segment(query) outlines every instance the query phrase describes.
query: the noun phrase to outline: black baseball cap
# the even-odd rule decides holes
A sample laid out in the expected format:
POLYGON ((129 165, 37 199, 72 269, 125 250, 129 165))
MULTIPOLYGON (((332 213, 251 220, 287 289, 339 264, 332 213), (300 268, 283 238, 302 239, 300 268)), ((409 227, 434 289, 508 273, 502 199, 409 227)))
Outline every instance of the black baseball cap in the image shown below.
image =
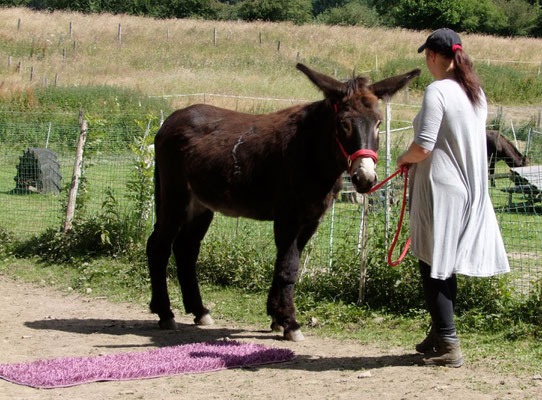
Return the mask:
POLYGON ((453 56, 454 50, 454 45, 462 45, 461 39, 457 33, 451 29, 447 28, 440 28, 429 35, 424 44, 419 47, 418 53, 421 53, 424 49, 429 48, 429 49, 447 56, 453 56))

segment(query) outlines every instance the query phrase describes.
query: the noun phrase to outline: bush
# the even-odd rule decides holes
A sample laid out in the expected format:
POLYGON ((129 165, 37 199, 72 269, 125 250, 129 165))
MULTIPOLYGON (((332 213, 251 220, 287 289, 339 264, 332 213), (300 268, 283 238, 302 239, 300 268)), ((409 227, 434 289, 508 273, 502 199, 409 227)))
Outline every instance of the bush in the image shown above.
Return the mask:
POLYGON ((250 240, 250 232, 245 229, 235 235, 228 234, 220 235, 209 235, 200 253, 197 266, 199 279, 205 282, 225 286, 240 288, 250 291, 259 292, 268 290, 272 280, 275 254, 273 249, 261 250, 261 242, 250 240))
POLYGON ((9 254, 11 250, 11 246, 13 245, 13 236, 11 232, 2 227, 0 227, 0 255, 5 255, 9 254))
POLYGON ((60 230, 50 229, 16 246, 15 255, 26 257, 35 256, 45 261, 57 263, 68 263, 83 261, 87 261, 100 256, 118 256, 126 253, 130 246, 130 239, 126 238, 124 226, 109 220, 104 220, 102 216, 98 216, 74 223, 72 229, 65 233, 60 230))
POLYGON ((311 4, 310 0, 246 0, 241 5, 239 9, 239 17, 244 20, 250 21, 259 20, 276 22, 283 21, 291 21, 297 24, 301 24, 311 21, 312 17, 311 12, 311 4))
POLYGON ((458 297, 456 306, 457 320, 461 330, 468 331, 497 331, 504 332, 507 339, 512 340, 528 336, 541 337, 542 307, 542 281, 533 282, 533 290, 528 298, 515 295, 511 287, 510 278, 507 274, 499 277, 487 278, 475 278, 460 276, 458 280, 458 297))
POLYGON ((382 25, 381 19, 377 12, 364 1, 355 0, 339 7, 328 8, 322 13, 317 16, 316 21, 324 24, 333 25, 354 26, 358 25, 370 27, 382 25))
POLYGON ((108 199, 105 203, 101 214, 86 218, 79 218, 74 220, 71 229, 66 232, 51 228, 42 233, 28 240, 14 244, 14 254, 23 257, 34 256, 48 262, 72 264, 103 256, 116 257, 121 257, 131 260, 143 259, 144 247, 142 243, 134 240, 135 235, 134 227, 130 225, 129 220, 118 211, 118 206, 110 192, 108 199))

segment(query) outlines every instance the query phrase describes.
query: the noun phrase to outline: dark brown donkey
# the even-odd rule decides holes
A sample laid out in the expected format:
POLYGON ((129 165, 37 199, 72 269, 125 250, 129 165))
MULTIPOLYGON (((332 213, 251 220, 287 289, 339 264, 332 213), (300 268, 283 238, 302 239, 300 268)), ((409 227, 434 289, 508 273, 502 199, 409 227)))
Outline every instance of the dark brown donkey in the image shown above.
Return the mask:
POLYGON ((298 63, 297 67, 326 95, 324 100, 296 106, 266 115, 251 115, 199 104, 175 112, 167 118, 155 138, 155 190, 157 221, 146 245, 152 286, 151 311, 159 315, 161 328, 176 329, 167 290, 166 265, 173 249, 186 312, 195 314, 195 324, 213 324, 208 310, 202 305, 195 268, 201 243, 216 211, 228 216, 274 221, 274 232, 277 251, 274 273, 267 304, 267 312, 272 318, 272 330, 284 332, 285 338, 296 341, 304 339, 297 322, 293 296, 298 273, 300 254, 317 227, 334 196, 341 188, 343 172, 348 169, 357 192, 366 193, 377 181, 375 167, 378 144, 378 128, 381 118, 377 100, 390 97, 421 72, 417 70, 369 85, 366 78, 358 77, 343 83, 298 63))
POLYGON ((488 171, 490 178, 491 186, 495 187, 495 178, 493 177, 495 173, 495 165, 497 161, 502 160, 510 167, 518 167, 527 166, 530 160, 521 153, 519 151, 510 141, 500 134, 498 130, 486 130, 488 166, 488 171))

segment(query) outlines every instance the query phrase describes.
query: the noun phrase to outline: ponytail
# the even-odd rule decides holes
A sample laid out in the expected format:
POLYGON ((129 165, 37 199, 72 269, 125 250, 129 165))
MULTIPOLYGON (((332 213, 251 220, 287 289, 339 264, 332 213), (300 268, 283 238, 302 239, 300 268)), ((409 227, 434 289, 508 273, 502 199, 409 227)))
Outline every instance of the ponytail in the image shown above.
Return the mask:
POLYGON ((455 78, 462 87, 473 106, 479 106, 482 99, 481 90, 481 81, 474 71, 472 62, 468 55, 467 55, 460 46, 459 48, 455 49, 453 54, 455 78))

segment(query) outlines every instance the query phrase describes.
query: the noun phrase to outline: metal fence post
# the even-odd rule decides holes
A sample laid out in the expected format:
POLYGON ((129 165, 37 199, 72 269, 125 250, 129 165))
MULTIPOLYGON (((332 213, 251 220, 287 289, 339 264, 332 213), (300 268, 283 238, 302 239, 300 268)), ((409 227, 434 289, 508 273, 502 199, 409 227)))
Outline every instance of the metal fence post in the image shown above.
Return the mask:
MULTIPOLYGON (((391 104, 388 102, 386 102, 386 156, 385 173, 385 177, 390 175, 391 149, 391 104)), ((385 187, 385 228, 386 246, 388 243, 388 234, 390 222, 390 182, 388 182, 385 187)))
POLYGON ((332 204, 331 217, 330 238, 329 247, 330 245, 329 256, 329 269, 331 272, 333 261, 333 240, 334 232, 335 212, 335 200, 333 200, 332 204))
POLYGON ((360 239, 358 249, 361 250, 360 261, 360 278, 358 296, 358 304, 363 304, 365 298, 366 290, 367 262, 367 243, 368 239, 367 226, 368 202, 368 195, 363 193, 362 198, 361 211, 360 234, 360 239))

